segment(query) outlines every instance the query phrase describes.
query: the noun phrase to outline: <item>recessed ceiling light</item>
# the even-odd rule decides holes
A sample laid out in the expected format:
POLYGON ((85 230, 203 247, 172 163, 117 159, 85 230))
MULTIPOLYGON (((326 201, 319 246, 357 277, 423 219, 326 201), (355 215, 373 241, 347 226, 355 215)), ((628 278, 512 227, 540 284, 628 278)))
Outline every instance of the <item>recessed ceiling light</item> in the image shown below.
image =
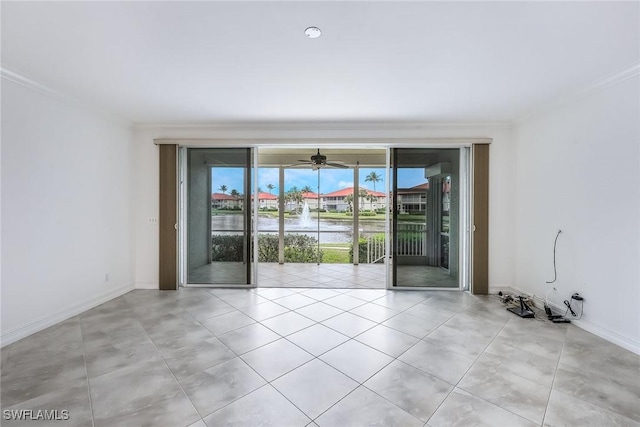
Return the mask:
POLYGON ((317 38, 321 36, 321 31, 319 28, 315 27, 312 26, 305 29, 305 35, 310 38, 313 39, 317 38))

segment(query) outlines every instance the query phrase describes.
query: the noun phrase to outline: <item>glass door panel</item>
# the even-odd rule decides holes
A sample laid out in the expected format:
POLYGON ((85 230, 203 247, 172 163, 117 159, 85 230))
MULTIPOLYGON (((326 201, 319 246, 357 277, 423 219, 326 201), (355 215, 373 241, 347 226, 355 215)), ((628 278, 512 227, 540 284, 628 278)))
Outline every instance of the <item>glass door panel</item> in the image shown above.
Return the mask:
POLYGON ((322 262, 322 254, 320 247, 318 213, 320 200, 318 190, 318 171, 310 168, 285 168, 284 173, 284 239, 283 243, 284 257, 284 263, 309 263, 318 264, 322 262))
POLYGON ((392 280, 393 286, 404 287, 422 287, 455 288, 459 287, 458 269, 459 201, 460 182, 459 177, 460 149, 395 148, 393 152, 393 181, 392 253, 393 261, 392 280))
POLYGON ((360 205, 358 222, 360 242, 359 247, 359 264, 380 264, 384 263, 385 257, 385 230, 386 210, 388 206, 388 198, 385 192, 386 185, 385 178, 385 168, 382 164, 380 167, 359 167, 359 181, 360 205))
POLYGON ((192 148, 187 151, 187 284, 238 285, 246 285, 251 283, 251 253, 252 249, 251 228, 251 171, 252 163, 251 148, 192 148))

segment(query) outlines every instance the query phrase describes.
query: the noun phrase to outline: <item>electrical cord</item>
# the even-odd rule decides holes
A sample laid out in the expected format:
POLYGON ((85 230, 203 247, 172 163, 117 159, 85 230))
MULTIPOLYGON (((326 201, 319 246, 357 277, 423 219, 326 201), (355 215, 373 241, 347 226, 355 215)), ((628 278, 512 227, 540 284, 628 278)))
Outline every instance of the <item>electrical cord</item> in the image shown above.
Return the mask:
POLYGON ((554 241, 553 254, 553 260, 554 274, 554 278, 552 281, 548 281, 545 283, 550 284, 556 282, 557 278, 556 257, 556 252, 557 242, 558 238, 562 231, 558 230, 557 234, 554 241))
POLYGON ((574 318, 573 320, 579 320, 582 318, 584 310, 584 300, 576 300, 581 302, 580 312, 579 316, 577 315, 571 306, 571 302, 569 300, 565 300, 564 303, 567 307, 567 308, 564 315, 565 319, 569 311, 570 312, 574 318))
MULTIPOLYGON (((497 297, 507 308, 512 307, 520 307, 519 299, 519 295, 514 298, 514 294, 508 293, 503 294, 500 292, 497 297)), ((542 314, 541 310, 536 307, 532 305, 528 305, 529 309, 534 313, 534 319, 541 322, 545 322, 544 316, 542 314)), ((525 301, 528 302, 534 299, 525 295, 525 301)))

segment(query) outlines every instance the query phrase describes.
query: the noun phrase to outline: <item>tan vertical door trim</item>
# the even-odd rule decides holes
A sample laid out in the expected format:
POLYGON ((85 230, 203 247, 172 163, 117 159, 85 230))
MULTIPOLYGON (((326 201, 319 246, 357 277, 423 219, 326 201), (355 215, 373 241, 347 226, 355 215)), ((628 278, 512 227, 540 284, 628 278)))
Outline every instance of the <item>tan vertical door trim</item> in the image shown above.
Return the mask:
POLYGON ((159 156, 159 290, 176 290, 178 282, 177 277, 177 159, 177 145, 173 144, 158 145, 160 151, 159 156))
POLYGON ((489 288, 489 172, 489 144, 474 144, 472 149, 473 163, 473 204, 472 208, 473 212, 472 240, 471 291, 474 294, 488 294, 489 288))

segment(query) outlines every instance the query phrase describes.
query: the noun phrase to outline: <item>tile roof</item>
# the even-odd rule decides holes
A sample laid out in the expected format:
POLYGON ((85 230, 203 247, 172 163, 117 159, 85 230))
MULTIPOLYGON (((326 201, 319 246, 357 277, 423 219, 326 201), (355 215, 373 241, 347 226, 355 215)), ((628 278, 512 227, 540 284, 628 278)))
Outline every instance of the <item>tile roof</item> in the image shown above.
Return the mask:
MULTIPOLYGON (((349 187, 347 188, 346 188, 329 193, 323 194, 322 197, 342 197, 353 194, 354 190, 354 187, 349 187)), ((374 191, 362 188, 361 189, 367 190, 367 194, 372 194, 377 197, 385 197, 385 193, 374 191)))

